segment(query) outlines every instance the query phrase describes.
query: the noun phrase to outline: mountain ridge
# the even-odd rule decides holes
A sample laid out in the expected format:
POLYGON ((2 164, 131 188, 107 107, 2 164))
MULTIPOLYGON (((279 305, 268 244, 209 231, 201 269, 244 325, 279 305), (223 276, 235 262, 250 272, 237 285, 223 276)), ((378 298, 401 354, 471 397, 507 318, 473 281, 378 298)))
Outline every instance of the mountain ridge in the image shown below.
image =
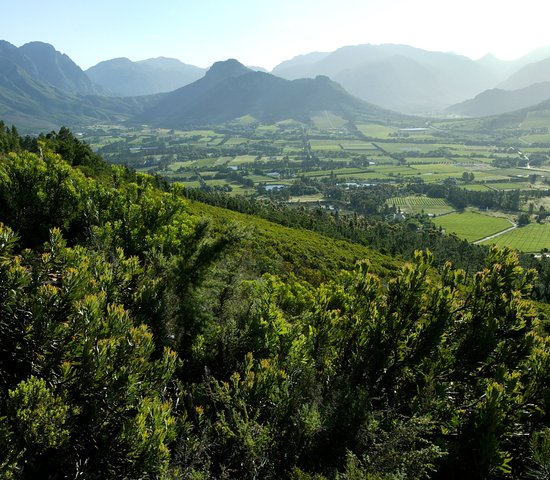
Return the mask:
POLYGON ((550 82, 539 82, 520 89, 512 90, 506 90, 498 88, 487 90, 479 94, 472 99, 448 107, 447 111, 456 114, 475 117, 479 117, 495 115, 511 112, 533 106, 550 99, 550 82))
POLYGON ((331 110, 344 115, 367 113, 385 116, 396 115, 377 107, 366 103, 352 96, 339 85, 325 76, 319 76, 314 79, 302 79, 291 81, 266 73, 254 71, 245 67, 233 58, 223 62, 216 62, 202 79, 168 94, 156 105, 144 111, 136 120, 158 125, 170 126, 201 123, 205 124, 228 121, 248 114, 261 121, 276 121, 290 118, 301 119, 310 118, 313 111, 331 110))
POLYGON ((184 63, 176 59, 167 57, 156 57, 134 62, 125 57, 121 57, 103 61, 91 67, 85 71, 86 75, 95 83, 101 86, 109 96, 138 96, 169 92, 193 82, 198 79, 205 73, 205 69, 184 63))

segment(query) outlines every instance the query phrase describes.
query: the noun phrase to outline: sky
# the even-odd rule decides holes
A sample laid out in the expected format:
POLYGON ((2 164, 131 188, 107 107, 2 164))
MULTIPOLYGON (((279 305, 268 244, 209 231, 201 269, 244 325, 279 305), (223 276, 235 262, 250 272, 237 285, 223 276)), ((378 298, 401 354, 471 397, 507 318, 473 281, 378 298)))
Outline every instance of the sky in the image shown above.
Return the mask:
POLYGON ((517 58, 538 47, 550 45, 550 34, 547 26, 550 10, 550 2, 542 0, 353 0, 55 0, 48 2, 41 0, 0 1, 5 3, 0 20, 0 38, 18 46, 37 40, 52 44, 56 49, 69 55, 83 70, 110 58, 126 57, 134 61, 161 56, 176 58, 186 63, 206 68, 216 61, 234 58, 247 65, 271 69, 278 64, 295 56, 316 51, 332 51, 345 45, 395 43, 436 51, 453 52, 476 59, 490 52, 503 60, 517 58))

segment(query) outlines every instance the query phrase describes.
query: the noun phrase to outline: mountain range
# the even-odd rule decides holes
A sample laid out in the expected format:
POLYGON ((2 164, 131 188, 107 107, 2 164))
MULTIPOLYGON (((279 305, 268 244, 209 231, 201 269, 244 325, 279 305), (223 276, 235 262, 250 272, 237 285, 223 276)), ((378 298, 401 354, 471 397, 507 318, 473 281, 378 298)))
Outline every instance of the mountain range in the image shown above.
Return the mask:
POLYGON ((472 99, 451 106, 447 108, 448 112, 457 114, 462 116, 481 117, 501 114, 533 106, 550 99, 550 81, 530 85, 524 88, 509 91, 500 88, 487 90, 479 94, 472 99))
MULTIPOLYGON (((425 114, 444 111, 451 105, 467 101, 482 92, 496 87, 509 90, 527 87, 545 81, 550 81, 550 48, 540 48, 514 61, 501 60, 491 55, 487 55, 476 61, 453 53, 433 52, 404 45, 370 45, 345 46, 333 52, 325 53, 318 52, 298 56, 275 67, 272 73, 288 79, 327 75, 342 85, 346 90, 364 100, 386 108, 404 113, 425 114)), ((489 111, 499 110, 495 105, 488 110, 476 109, 483 115, 490 115, 489 111)), ((521 103, 520 108, 528 105, 521 103)))
POLYGON ((467 98, 495 84, 499 79, 495 72, 466 57, 449 53, 431 52, 405 45, 371 45, 370 44, 344 47, 328 54, 316 54, 297 57, 274 68, 273 73, 287 79, 325 75, 331 77, 351 93, 366 101, 405 113, 424 113, 438 111, 443 107, 467 98))
POLYGON ((220 123, 248 115, 265 122, 272 122, 292 118, 308 121, 313 113, 323 111, 331 111, 346 117, 353 115, 371 116, 370 118, 388 118, 397 115, 351 96, 342 87, 325 76, 319 76, 313 79, 286 80, 267 73, 254 71, 244 66, 236 60, 231 59, 223 62, 216 62, 208 71, 204 77, 191 84, 165 95, 158 103, 153 105, 136 118, 139 122, 168 127, 175 127, 179 125, 212 124, 220 123))
POLYGON ((173 91, 202 77, 206 70, 192 65, 185 64, 176 59, 161 57, 134 62, 126 58, 120 58, 104 61, 86 70, 87 76, 97 85, 101 86, 109 96, 140 96, 173 91))
POLYGON ((278 65, 271 73, 245 67, 236 60, 215 63, 208 71, 173 59, 162 57, 135 62, 122 58, 104 61, 84 71, 66 55, 44 42, 32 42, 19 47, 0 40, 0 118, 5 121, 42 129, 64 123, 73 125, 102 121, 126 121, 173 127, 219 123, 248 115, 265 122, 294 118, 308 121, 316 112, 329 111, 346 118, 357 116, 369 119, 398 118, 391 110, 405 114, 443 112, 468 116, 485 116, 503 113, 537 104, 550 98, 550 52, 548 48, 539 49, 515 61, 504 61, 488 55, 476 61, 453 53, 432 52, 404 45, 361 45, 344 47, 332 52, 317 52, 299 56, 278 65))

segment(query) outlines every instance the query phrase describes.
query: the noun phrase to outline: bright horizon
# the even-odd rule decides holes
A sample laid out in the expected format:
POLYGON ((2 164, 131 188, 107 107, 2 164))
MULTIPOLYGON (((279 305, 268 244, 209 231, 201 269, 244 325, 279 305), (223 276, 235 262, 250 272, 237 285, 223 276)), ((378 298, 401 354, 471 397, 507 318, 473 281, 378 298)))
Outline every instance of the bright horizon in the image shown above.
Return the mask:
POLYGON ((161 56, 176 58, 185 63, 207 67, 216 61, 234 58, 247 65, 271 69, 284 60, 316 51, 329 52, 348 45, 393 43, 409 45, 427 50, 451 52, 477 59, 489 53, 504 60, 516 59, 539 47, 550 45, 546 27, 550 7, 540 0, 525 0, 519 5, 506 0, 502 1, 394 0, 341 0, 337 2, 318 0, 254 0, 195 0, 179 1, 161 0, 154 2, 122 0, 118 1, 97 0, 88 3, 63 0, 45 4, 36 0, 13 2, 0 19, 1 38, 17 46, 33 41, 49 42, 59 51, 66 54, 82 68, 86 69, 102 61, 124 56, 134 61, 161 56))

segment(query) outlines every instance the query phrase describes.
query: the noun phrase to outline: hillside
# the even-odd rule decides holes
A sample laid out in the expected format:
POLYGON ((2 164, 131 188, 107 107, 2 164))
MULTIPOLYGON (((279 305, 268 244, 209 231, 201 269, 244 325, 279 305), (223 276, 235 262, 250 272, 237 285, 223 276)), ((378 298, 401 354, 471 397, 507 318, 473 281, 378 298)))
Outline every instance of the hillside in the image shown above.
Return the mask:
POLYGON ((160 57, 134 62, 126 58, 120 58, 104 61, 90 68, 85 72, 94 83, 101 86, 109 96, 140 96, 172 91, 191 83, 204 75, 204 69, 183 63, 175 59, 160 57))
POLYGON ((314 112, 330 111, 346 117, 361 115, 368 117, 384 118, 397 117, 397 115, 366 103, 348 94, 342 87, 325 77, 288 81, 270 74, 250 70, 235 60, 215 63, 203 78, 189 85, 168 94, 157 104, 153 106, 137 117, 137 121, 161 126, 174 127, 220 123, 249 115, 261 121, 272 122, 291 118, 308 121, 314 112))
POLYGON ((499 89, 508 90, 514 90, 523 89, 537 83, 550 82, 550 58, 546 58, 543 60, 528 64, 517 71, 497 86, 499 89))
POLYGON ((409 112, 423 112, 442 108, 446 102, 433 99, 444 96, 439 82, 434 73, 419 63, 407 57, 400 55, 395 55, 380 60, 367 63, 351 69, 347 69, 334 75, 334 79, 341 84, 352 94, 367 101, 396 111, 409 112))
POLYGON ((101 89, 97 88, 81 69, 66 55, 59 52, 51 45, 43 42, 30 42, 18 48, 5 41, 0 41, 0 75, 5 74, 17 67, 35 81, 74 94, 88 95, 101 93, 101 89))
POLYGON ((34 140, 18 137, 15 130, 0 126, 0 445, 3 454, 0 472, 4 478, 217 478, 317 480, 364 478, 486 479, 499 470, 524 479, 550 437, 546 420, 549 344, 539 313, 529 299, 534 273, 523 269, 512 251, 492 249, 481 272, 470 274, 446 264, 437 272, 431 253, 417 253, 407 264, 360 247, 306 232, 184 200, 180 186, 169 187, 161 179, 105 163, 66 129, 34 140), (348 263, 365 254, 368 261, 353 266, 348 263), (62 152, 71 153, 70 164, 62 158, 62 152))
POLYGON ((493 89, 482 92, 473 99, 448 107, 446 111, 460 115, 476 117, 495 115, 522 109, 538 104, 546 100, 550 99, 550 82, 543 82, 534 84, 524 88, 516 90, 493 89))
POLYGON ((317 283, 332 278, 335 272, 344 269, 348 269, 358 261, 368 259, 372 272, 385 277, 398 269, 402 262, 363 245, 343 240, 337 240, 310 230, 288 227, 266 220, 254 215, 250 215, 192 200, 188 210, 195 215, 213 222, 214 228, 221 229, 232 222, 239 224, 247 232, 240 245, 243 255, 250 251, 263 252, 258 256, 253 256, 246 259, 249 268, 254 272, 266 272, 282 275, 294 274, 313 283, 317 283))
POLYGON ((59 53, 50 45, 38 42, 33 42, 18 48, 6 42, 0 42, 0 118, 5 122, 17 124, 21 127, 32 130, 59 128, 62 124, 78 125, 100 121, 113 122, 122 122, 141 112, 146 104, 158 101, 158 97, 154 96, 122 99, 118 98, 109 98, 96 93, 99 91, 80 68, 68 57, 59 53))
POLYGON ((0 118, 9 123, 16 123, 22 127, 33 130, 58 128, 62 124, 78 125, 100 121, 115 122, 125 121, 141 111, 148 102, 156 101, 155 97, 120 99, 110 99, 100 96, 88 96, 84 97, 75 95, 35 80, 17 66, 13 66, 10 70, 5 70, 0 75, 0 118))

